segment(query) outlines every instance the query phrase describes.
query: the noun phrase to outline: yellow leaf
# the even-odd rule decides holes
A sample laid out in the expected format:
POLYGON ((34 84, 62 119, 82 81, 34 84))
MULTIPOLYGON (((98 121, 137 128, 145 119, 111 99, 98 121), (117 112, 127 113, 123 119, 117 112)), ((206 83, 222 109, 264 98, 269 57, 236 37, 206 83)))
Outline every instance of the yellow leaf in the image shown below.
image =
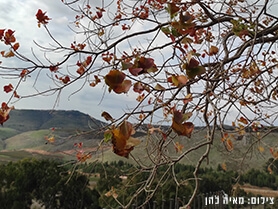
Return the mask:
POLYGON ((227 167, 226 163, 222 163, 221 166, 221 168, 225 171, 227 171, 227 167))
POLYGON ((112 186, 110 191, 109 191, 106 193, 105 194, 106 197, 110 197, 111 196, 116 199, 118 196, 118 195, 115 190, 113 186, 112 186))
POLYGON ((183 150, 184 146, 185 145, 183 145, 178 142, 176 142, 175 145, 175 149, 177 153, 179 153, 183 150))
POLYGON ((156 84, 155 88, 154 86, 155 90, 159 90, 160 91, 165 90, 165 88, 159 84, 156 84))
POLYGON ((233 151, 233 144, 231 140, 231 139, 228 138, 226 141, 227 149, 231 151, 232 149, 233 151))
POLYGON ((184 98, 183 103, 186 104, 192 101, 193 100, 192 95, 193 94, 189 94, 184 98))
POLYGON ((270 175, 271 173, 272 175, 273 171, 270 166, 270 164, 267 168, 267 169, 270 175))
POLYGON ((10 51, 9 52, 1 51, 1 55, 6 58, 13 57, 15 55, 14 52, 10 51))
POLYGON ((264 152, 265 149, 263 148, 265 147, 259 146, 258 147, 259 152, 262 152, 260 153, 264 152))
POLYGON ((277 148, 272 148, 272 147, 269 149, 273 157, 276 159, 278 158, 278 152, 277 148))

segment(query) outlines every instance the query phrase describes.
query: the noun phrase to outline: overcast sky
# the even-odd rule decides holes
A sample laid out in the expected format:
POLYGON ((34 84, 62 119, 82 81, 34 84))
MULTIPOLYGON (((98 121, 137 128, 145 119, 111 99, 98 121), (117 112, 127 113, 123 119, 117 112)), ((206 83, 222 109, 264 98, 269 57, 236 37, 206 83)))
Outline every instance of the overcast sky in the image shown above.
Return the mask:
MULTIPOLYGON (((71 32, 68 27, 68 23, 74 20, 75 14, 58 0, 37 1, 33 0, 16 0, 10 1, 4 0, 0 0, 1 9, 0 10, 0 29, 11 29, 15 31, 15 36, 20 44, 19 52, 32 57, 31 51, 32 47, 36 53, 41 54, 39 49, 35 46, 34 41, 47 47, 50 40, 43 27, 38 28, 35 15, 40 8, 43 11, 47 11, 47 15, 52 19, 47 26, 51 31, 53 35, 59 42, 63 43, 67 46, 75 40, 76 40, 75 34, 71 32)), ((92 88, 88 86, 84 87, 81 91, 71 96, 70 96, 75 90, 80 88, 81 83, 63 91, 58 104, 54 109, 78 110, 99 119, 101 119, 100 115, 102 111, 107 111, 114 117, 120 116, 126 108, 135 105, 134 96, 126 95, 116 95, 113 93, 110 94, 105 91, 106 93, 103 98, 103 86, 96 88, 92 88)), ((30 98, 21 100, 13 104, 16 109, 52 109, 56 99, 56 96, 46 97, 39 96, 39 97, 30 98)), ((7 78, 0 78, 1 89, 0 94, 1 102, 6 102, 11 94, 6 94, 3 90, 4 85, 11 83, 15 86, 17 81, 16 79, 7 78)), ((19 94, 24 93, 36 92, 32 86, 34 83, 34 78, 30 78, 24 82, 18 92, 19 94)), ((48 83, 46 83, 51 81, 46 76, 42 76, 37 82, 38 83, 37 87, 48 88, 48 83)), ((0 51, 7 49, 2 42, 0 45, 0 51)), ((0 61, 6 62, 7 60, 1 57, 0 56, 0 61)), ((12 60, 11 65, 18 66, 12 60)), ((62 55, 56 54, 57 58, 62 55)))
MULTIPOLYGON (((0 29, 10 29, 15 30, 15 35, 20 45, 19 52, 32 58, 31 49, 37 54, 42 55, 41 51, 35 46, 34 41, 44 46, 48 46, 51 41, 43 27, 38 28, 37 21, 35 16, 38 10, 47 11, 47 15, 52 18, 48 25, 49 30, 58 41, 67 46, 78 38, 69 30, 68 23, 74 21, 75 14, 64 5, 62 4, 61 0, 49 0, 45 1, 27 0, 14 0, 10 1, 4 0, 0 0, 1 9, 0 10, 0 29)), ((109 94, 101 85, 96 88, 92 88, 87 85, 79 92, 70 96, 75 90, 80 88, 82 83, 74 85, 70 88, 65 89, 59 98, 59 102, 55 109, 78 110, 98 119, 102 119, 100 115, 102 111, 107 111, 114 117, 118 117, 128 108, 136 105, 135 99, 136 95, 132 94, 117 95, 114 93, 109 94)), ((37 97, 21 100, 13 104, 16 109, 52 109, 55 103, 56 96, 46 97, 37 97)), ((8 101, 11 94, 6 94, 2 89, 4 85, 11 83, 15 86, 17 81, 9 78, 0 78, 0 102, 8 101)), ((19 94, 25 94, 35 92, 33 86, 35 78, 30 78, 24 82, 19 90, 19 94)), ((43 89, 48 89, 50 80, 46 77, 46 72, 37 82, 36 87, 43 89)), ((270 10, 273 15, 277 16, 278 6, 274 5, 270 10)), ((0 45, 0 51, 7 49, 2 42, 0 45)), ((60 54, 55 54, 57 60, 61 60, 60 54)), ((18 66, 18 64, 13 62, 13 57, 10 65, 18 66)), ((0 57, 0 61, 8 61, 4 58, 0 57)))

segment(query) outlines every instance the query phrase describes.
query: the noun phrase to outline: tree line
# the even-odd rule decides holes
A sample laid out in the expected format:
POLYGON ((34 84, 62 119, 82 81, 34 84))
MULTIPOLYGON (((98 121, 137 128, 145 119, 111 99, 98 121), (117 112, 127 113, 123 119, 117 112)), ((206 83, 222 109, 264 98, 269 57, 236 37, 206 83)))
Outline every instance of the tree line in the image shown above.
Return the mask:
POLYGON ((25 159, 17 162, 10 162, 7 164, 0 164, 0 184, 1 188, 0 195, 0 204, 2 209, 30 209, 33 200, 35 200, 48 209, 77 209, 79 208, 96 209, 100 208, 98 202, 99 195, 97 191, 89 188, 89 182, 87 177, 77 172, 69 172, 68 168, 61 166, 60 162, 48 160, 25 159))
MULTIPOLYGON (((138 189, 142 182, 146 181, 150 174, 148 172, 144 173, 139 172, 140 167, 121 161, 108 163, 85 163, 77 165, 63 165, 59 162, 50 160, 25 159, 20 161, 0 165, 0 200, 1 208, 6 209, 29 209, 34 199, 47 209, 49 208, 56 209, 80 209, 117 208, 131 199, 130 194, 138 189)), ((164 173, 168 169, 167 165, 159 168, 155 177, 154 182, 149 188, 150 191, 146 190, 138 195, 132 205, 154 205, 154 201, 157 206, 164 204, 165 208, 170 207, 170 199, 180 201, 181 205, 188 201, 194 188, 194 167, 190 165, 186 165, 177 163, 173 168, 174 170, 166 174, 164 173), (150 199, 148 194, 154 190, 154 194, 150 199)), ((217 169, 207 168, 200 168, 199 173, 200 182, 199 189, 197 194, 203 194, 220 191, 224 191, 227 195, 232 195, 233 185, 237 183, 243 184, 247 183, 257 186, 262 186, 274 189, 278 187, 277 167, 277 162, 270 158, 263 170, 252 169, 242 175, 235 171, 224 171, 220 165, 217 169), (274 172, 270 174, 267 168, 272 165, 274 172)), ((243 196, 248 195, 241 190, 236 195, 243 196)))

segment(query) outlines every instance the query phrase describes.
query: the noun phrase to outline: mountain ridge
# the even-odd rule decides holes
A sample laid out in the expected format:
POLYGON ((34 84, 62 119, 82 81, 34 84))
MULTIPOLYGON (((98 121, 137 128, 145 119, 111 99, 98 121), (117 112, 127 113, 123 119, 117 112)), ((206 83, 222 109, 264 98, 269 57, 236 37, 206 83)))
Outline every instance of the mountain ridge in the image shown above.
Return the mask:
POLYGON ((22 132, 36 130, 53 128, 66 129, 70 129, 83 130, 81 131, 92 129, 96 129, 100 128, 103 122, 93 118, 86 114, 79 111, 73 110, 45 110, 23 109, 16 109, 11 111, 9 120, 6 121, 3 126, 5 128, 10 128, 22 132))

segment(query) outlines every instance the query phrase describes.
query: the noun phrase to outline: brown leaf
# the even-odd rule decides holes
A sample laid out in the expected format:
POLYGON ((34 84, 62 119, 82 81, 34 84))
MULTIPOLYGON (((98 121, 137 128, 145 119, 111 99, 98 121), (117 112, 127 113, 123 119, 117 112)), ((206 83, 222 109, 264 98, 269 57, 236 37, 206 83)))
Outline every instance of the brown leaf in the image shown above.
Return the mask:
POLYGON ((125 80, 126 75, 122 72, 118 70, 112 70, 104 77, 105 79, 105 83, 110 87, 110 91, 112 90, 116 93, 120 94, 121 93, 127 93, 132 85, 131 81, 129 80, 125 80))
POLYGON ((141 94, 145 89, 141 82, 136 82, 133 86, 133 91, 138 93, 141 94))
POLYGON ((112 129, 112 138, 113 150, 115 154, 128 158, 129 154, 134 148, 136 145, 140 144, 140 140, 135 138, 131 137, 135 132, 135 131, 132 126, 132 124, 126 121, 125 121, 117 128, 112 129))
POLYGON ((155 72, 158 70, 155 64, 154 63, 154 59, 150 58, 140 57, 141 58, 137 58, 134 62, 134 64, 133 66, 129 68, 130 73, 135 76, 146 73, 155 72))
POLYGON ((14 109, 13 105, 12 107, 8 107, 8 105, 4 102, 3 101, 0 111, 0 124, 3 125, 3 123, 7 121, 9 118, 9 114, 12 109, 14 109))
POLYGON ((181 87, 187 84, 188 80, 187 76, 183 75, 171 75, 173 76, 167 79, 169 83, 170 82, 171 82, 173 86, 181 87))
POLYGON ((239 120, 238 118, 238 121, 246 125, 248 124, 248 120, 246 118, 242 117, 241 116, 239 120))
POLYGON ((173 119, 176 123, 181 124, 185 121, 189 119, 192 115, 192 114, 191 112, 185 113, 180 112, 182 111, 174 110, 173 113, 173 119))
POLYGON ((15 55, 13 51, 9 50, 11 51, 5 52, 6 51, 1 51, 1 55, 6 58, 13 57, 15 55))
POLYGON ((217 54, 219 50, 218 47, 214 46, 211 46, 209 50, 209 54, 210 56, 215 55, 217 54))
POLYGON ((15 43, 12 48, 13 48, 14 52, 15 51, 19 48, 20 44, 19 43, 15 43))
POLYGON ((176 13, 181 9, 174 3, 168 3, 168 11, 170 14, 171 18, 172 18, 176 15, 174 14, 178 14, 176 13))
POLYGON ((179 135, 182 135, 187 137, 190 138, 192 133, 194 129, 194 124, 190 122, 178 123, 173 120, 172 122, 172 126, 171 126, 174 131, 179 135))
POLYGON ((199 63, 196 59, 192 58, 191 57, 188 63, 185 63, 184 68, 186 69, 186 73, 189 79, 192 79, 196 77, 194 76, 198 76, 203 74, 204 72, 205 74, 205 69, 204 67, 199 65, 199 63))
POLYGON ((110 121, 113 122, 114 120, 112 116, 108 113, 104 111, 105 112, 102 112, 101 116, 104 117, 106 121, 110 121))

